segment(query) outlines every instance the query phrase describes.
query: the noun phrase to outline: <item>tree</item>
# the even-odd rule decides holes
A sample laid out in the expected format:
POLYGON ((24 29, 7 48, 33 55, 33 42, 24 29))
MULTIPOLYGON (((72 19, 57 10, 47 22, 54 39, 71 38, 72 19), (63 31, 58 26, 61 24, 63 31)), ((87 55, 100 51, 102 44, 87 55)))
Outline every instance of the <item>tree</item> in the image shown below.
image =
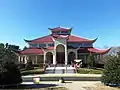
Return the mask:
POLYGON ((25 65, 26 70, 30 70, 34 69, 34 67, 31 59, 30 58, 27 62, 26 67, 25 65))
POLYGON ((20 71, 18 68, 18 66, 13 62, 15 61, 10 61, 12 60, 9 61, 1 62, 1 65, 2 67, 0 71, 0 85, 6 85, 13 84, 17 84, 22 83, 22 79, 20 71))
POLYGON ((4 48, 4 44, 2 43, 0 43, 0 48, 4 48))
MULTIPOLYGON (((0 43, 0 85, 8 84, 12 84, 21 83, 22 81, 20 71, 18 68, 18 67, 15 63, 16 59, 17 61, 17 57, 13 51, 12 50, 16 48, 12 47, 12 45, 10 45, 8 43, 4 45, 3 43, 0 43)), ((14 46, 16 45, 13 45, 13 47, 14 46)), ((17 47, 16 50, 18 49, 17 47)))
POLYGON ((93 68, 94 66, 94 58, 93 54, 90 54, 87 59, 87 64, 88 68, 93 68))
POLYGON ((19 46, 13 45, 6 43, 5 45, 2 43, 0 43, 0 60, 15 60, 17 63, 17 57, 18 59, 17 55, 13 52, 19 51, 19 46))
POLYGON ((24 46, 23 50, 28 49, 26 48, 28 47, 24 46))
POLYGON ((111 55, 110 54, 108 59, 105 63, 104 67, 105 71, 104 69, 103 74, 101 80, 104 84, 110 85, 111 83, 111 85, 116 84, 120 84, 120 52, 118 52, 116 56, 111 55))

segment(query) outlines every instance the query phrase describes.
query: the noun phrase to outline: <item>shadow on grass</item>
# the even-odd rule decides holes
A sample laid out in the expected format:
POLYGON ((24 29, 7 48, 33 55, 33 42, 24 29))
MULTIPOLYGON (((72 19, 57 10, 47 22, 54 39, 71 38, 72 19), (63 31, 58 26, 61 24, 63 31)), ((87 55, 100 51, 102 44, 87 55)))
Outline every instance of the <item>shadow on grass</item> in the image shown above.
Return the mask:
POLYGON ((0 89, 32 89, 45 88, 56 86, 58 85, 54 84, 30 84, 24 85, 26 84, 22 84, 18 85, 6 86, 2 87, 4 86, 0 86, 0 89))

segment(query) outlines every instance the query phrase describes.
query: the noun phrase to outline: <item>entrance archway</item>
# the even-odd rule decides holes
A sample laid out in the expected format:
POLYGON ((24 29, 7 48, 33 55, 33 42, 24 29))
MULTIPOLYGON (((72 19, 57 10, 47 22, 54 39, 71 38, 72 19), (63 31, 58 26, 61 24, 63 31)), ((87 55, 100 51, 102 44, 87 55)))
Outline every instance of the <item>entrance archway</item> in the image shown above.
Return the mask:
POLYGON ((65 47, 64 46, 60 44, 60 46, 59 44, 56 48, 56 58, 57 64, 64 64, 65 62, 65 47))
POLYGON ((70 52, 68 55, 68 64, 72 64, 72 62, 74 62, 75 57, 75 53, 74 52, 70 52))
POLYGON ((47 52, 46 55, 46 63, 52 64, 53 62, 53 54, 51 52, 47 52))

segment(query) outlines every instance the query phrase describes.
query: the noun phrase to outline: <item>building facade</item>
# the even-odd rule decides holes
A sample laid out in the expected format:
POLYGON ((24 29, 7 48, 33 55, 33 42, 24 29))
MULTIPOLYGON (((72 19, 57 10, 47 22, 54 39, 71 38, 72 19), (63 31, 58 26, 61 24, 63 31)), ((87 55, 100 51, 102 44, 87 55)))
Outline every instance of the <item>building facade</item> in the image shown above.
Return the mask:
POLYGON ((94 54, 94 56, 96 60, 96 62, 99 62, 100 57, 104 54, 108 52, 111 49, 101 50, 97 49, 93 47, 93 43, 98 39, 91 40, 84 38, 76 36, 71 34, 72 28, 57 27, 55 28, 48 28, 50 32, 50 35, 45 36, 31 40, 25 40, 25 42, 27 42, 29 46, 28 48, 19 52, 19 59, 18 59, 20 63, 22 63, 26 64, 28 60, 33 60, 31 61, 35 64, 40 64, 40 63, 44 64, 46 63, 57 64, 63 64, 67 65, 72 63, 75 59, 80 59, 85 65, 87 62, 87 58, 90 53, 94 54))

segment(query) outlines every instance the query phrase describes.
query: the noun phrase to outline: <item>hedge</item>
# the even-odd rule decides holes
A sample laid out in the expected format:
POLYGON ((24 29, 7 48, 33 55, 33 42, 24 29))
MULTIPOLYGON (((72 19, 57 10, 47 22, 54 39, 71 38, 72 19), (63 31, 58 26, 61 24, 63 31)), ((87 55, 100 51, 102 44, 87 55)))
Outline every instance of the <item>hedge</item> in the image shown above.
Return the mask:
POLYGON ((35 69, 33 70, 29 70, 21 71, 21 74, 24 75, 37 74, 44 74, 44 71, 41 69, 35 69))
POLYGON ((91 69, 83 68, 79 68, 78 71, 78 73, 83 74, 102 74, 103 73, 103 69, 91 69))

